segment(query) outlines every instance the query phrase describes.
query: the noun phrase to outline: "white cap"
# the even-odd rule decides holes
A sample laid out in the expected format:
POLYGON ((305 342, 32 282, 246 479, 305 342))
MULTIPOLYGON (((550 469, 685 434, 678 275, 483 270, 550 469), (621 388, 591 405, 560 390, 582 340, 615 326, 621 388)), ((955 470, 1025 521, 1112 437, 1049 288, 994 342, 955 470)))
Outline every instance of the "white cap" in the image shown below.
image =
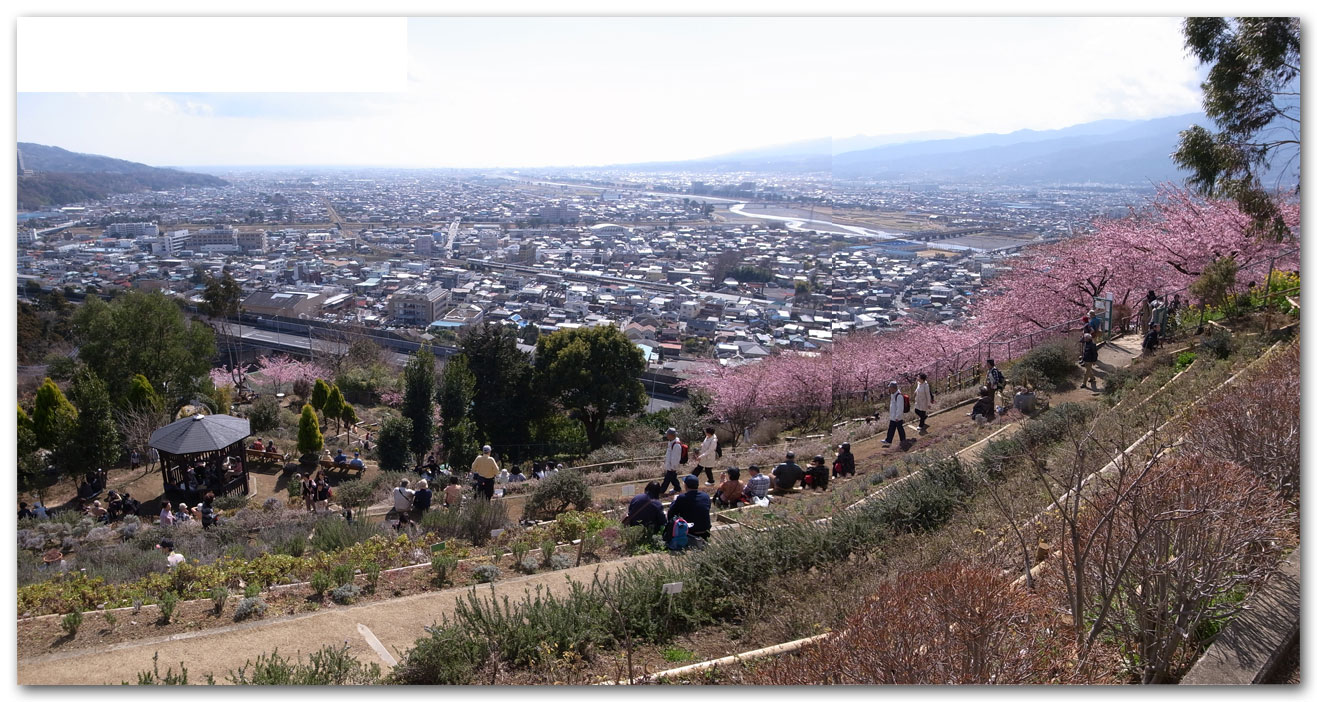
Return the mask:
POLYGON ((482 452, 487 453, 493 452, 492 451, 492 449, 490 445, 484 445, 482 448, 482 452))

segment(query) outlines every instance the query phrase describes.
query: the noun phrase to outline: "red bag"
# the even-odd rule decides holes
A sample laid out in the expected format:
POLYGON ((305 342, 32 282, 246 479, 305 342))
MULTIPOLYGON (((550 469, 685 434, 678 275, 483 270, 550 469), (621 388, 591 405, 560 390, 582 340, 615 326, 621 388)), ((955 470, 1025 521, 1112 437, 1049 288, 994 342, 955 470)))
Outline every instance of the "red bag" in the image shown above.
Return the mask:
POLYGON ((910 400, 909 396, 902 392, 903 406, 903 413, 908 413, 911 411, 911 407, 910 400))

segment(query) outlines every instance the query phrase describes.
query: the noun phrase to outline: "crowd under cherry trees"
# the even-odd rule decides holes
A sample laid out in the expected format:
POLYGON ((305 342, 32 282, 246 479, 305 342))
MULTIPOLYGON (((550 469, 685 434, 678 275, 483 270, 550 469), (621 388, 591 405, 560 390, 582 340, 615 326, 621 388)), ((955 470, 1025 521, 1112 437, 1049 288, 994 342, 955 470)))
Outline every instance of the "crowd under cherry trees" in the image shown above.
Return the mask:
POLYGON ((247 388, 272 394, 284 392, 301 379, 310 383, 319 378, 329 378, 328 370, 310 361, 304 361, 283 354, 261 356, 253 366, 218 367, 211 370, 210 377, 215 387, 234 387, 240 384, 247 388))
POLYGON ((828 410, 842 400, 881 390, 890 379, 908 383, 918 372, 927 372, 933 380, 977 364, 990 354, 1000 362, 1025 353, 1032 344, 1009 341, 1041 336, 1087 314, 1095 296, 1111 292, 1115 304, 1132 304, 1154 289, 1159 296, 1178 292, 1186 303, 1193 302, 1186 289, 1212 260, 1232 255, 1239 265, 1238 284, 1264 280, 1273 258, 1277 269, 1298 270, 1299 203, 1296 196, 1282 208, 1294 237, 1284 242, 1262 241, 1251 233, 1248 219, 1233 202, 1201 199, 1180 188, 1164 187, 1146 208, 1122 218, 1097 220, 1092 233, 1034 246, 1007 260, 1010 270, 994 279, 971 305, 969 318, 953 326, 936 323, 910 323, 893 330, 849 335, 821 353, 790 352, 736 367, 713 366, 685 384, 711 395, 713 414, 736 432, 768 416, 794 416, 828 410))

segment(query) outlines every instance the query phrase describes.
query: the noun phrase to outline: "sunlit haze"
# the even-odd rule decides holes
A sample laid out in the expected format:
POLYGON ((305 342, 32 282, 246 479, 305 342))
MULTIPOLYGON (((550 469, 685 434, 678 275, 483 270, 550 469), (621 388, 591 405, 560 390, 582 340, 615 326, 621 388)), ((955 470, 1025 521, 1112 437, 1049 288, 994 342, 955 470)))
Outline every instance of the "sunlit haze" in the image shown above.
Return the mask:
POLYGON ((1197 111, 1201 102, 1197 63, 1184 52, 1179 18, 606 18, 433 18, 409 20, 409 90, 404 94, 124 93, 22 93, 17 102, 18 139, 159 165, 367 165, 421 167, 513 167, 595 165, 694 158, 818 137, 939 132, 966 134, 1057 128, 1103 119, 1145 119, 1197 111))

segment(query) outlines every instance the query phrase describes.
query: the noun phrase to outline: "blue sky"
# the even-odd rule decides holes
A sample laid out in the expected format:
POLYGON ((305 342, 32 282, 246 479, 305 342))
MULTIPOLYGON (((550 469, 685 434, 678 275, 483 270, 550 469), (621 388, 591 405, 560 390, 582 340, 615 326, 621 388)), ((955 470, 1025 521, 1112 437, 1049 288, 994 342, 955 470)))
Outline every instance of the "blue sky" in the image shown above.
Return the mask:
POLYGON ((19 93, 17 101, 18 139, 161 165, 355 164, 430 167, 500 167, 601 164, 691 158, 815 137, 943 131, 967 134, 1057 128, 1094 120, 1151 118, 1198 111, 1200 71, 1184 50, 1177 18, 427 18, 408 22, 408 90, 404 93, 19 93))

